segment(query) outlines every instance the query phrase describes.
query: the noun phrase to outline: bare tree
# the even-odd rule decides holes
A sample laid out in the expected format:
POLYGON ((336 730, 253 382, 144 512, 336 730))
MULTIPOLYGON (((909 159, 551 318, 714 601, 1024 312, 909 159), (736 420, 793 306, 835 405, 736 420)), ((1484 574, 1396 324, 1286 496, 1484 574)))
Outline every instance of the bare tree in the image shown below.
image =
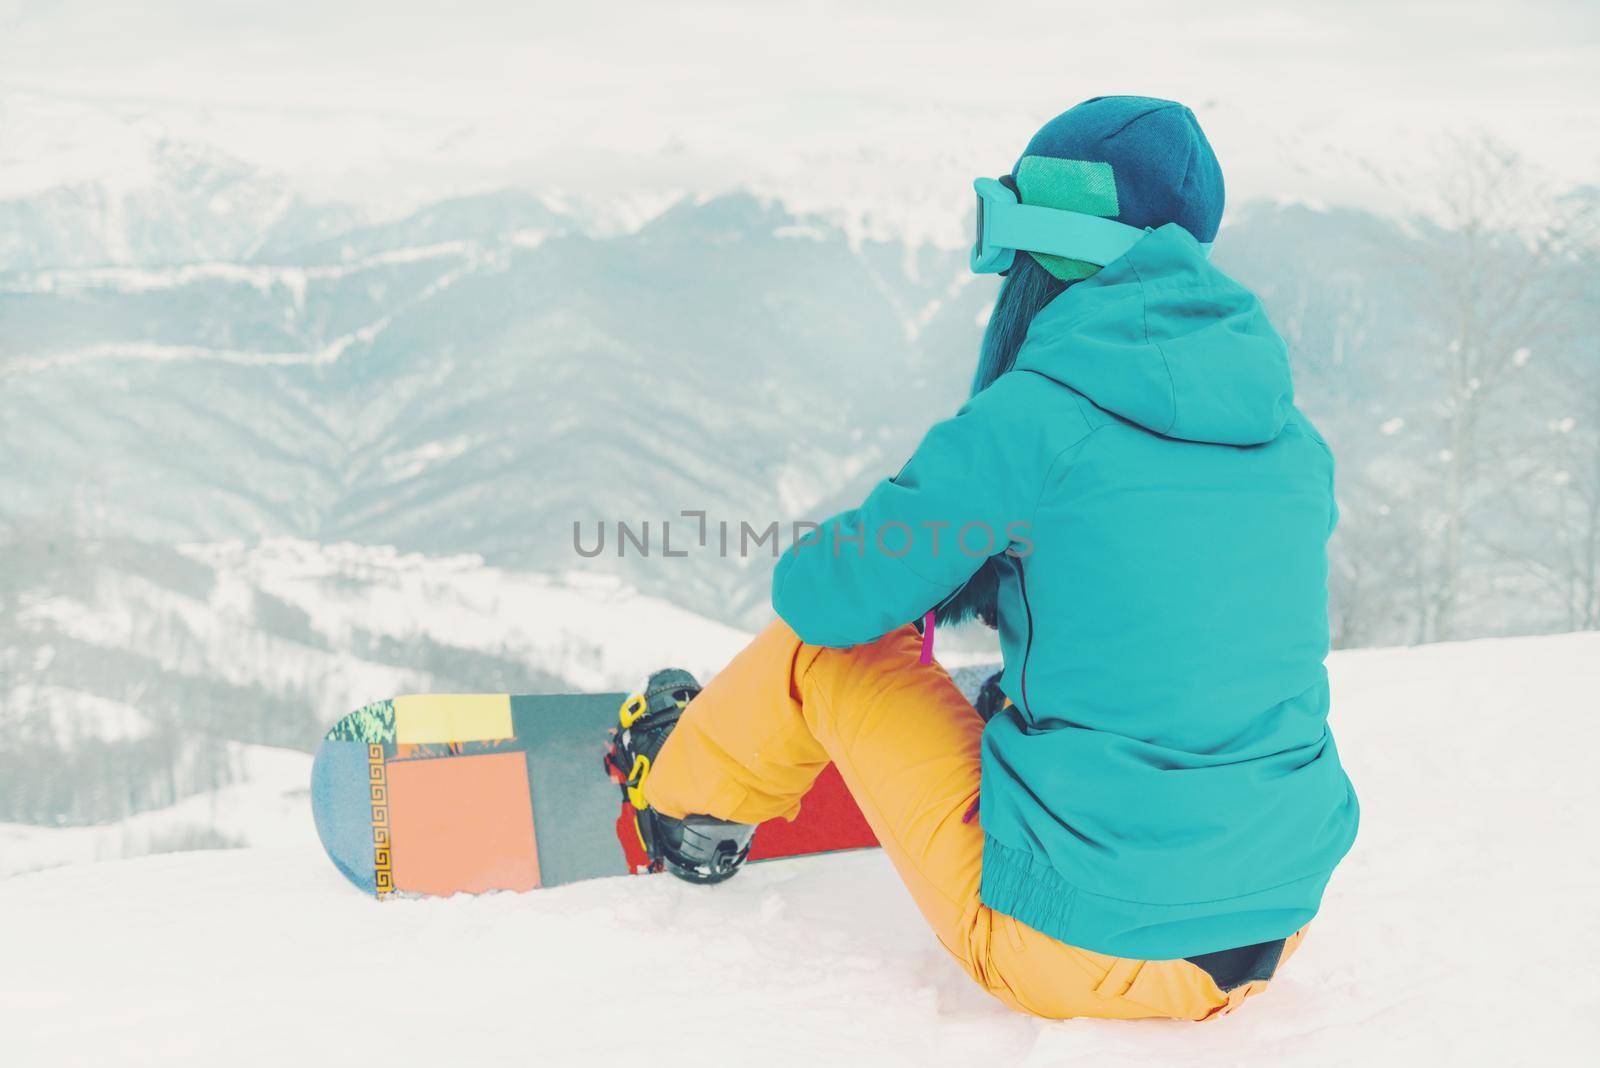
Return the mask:
POLYGON ((1574 313, 1566 319, 1571 329, 1563 344, 1541 361, 1525 405, 1534 416, 1511 452, 1515 459, 1514 512, 1520 522, 1494 543, 1498 555, 1540 584, 1553 598, 1569 629, 1600 629, 1600 241, 1596 241, 1596 212, 1590 211, 1581 228, 1574 229, 1569 261, 1574 313))
POLYGON ((1497 450, 1512 522, 1502 524, 1485 539, 1497 560, 1525 578, 1550 606, 1551 617, 1569 629, 1600 629, 1600 190, 1586 189, 1562 197, 1545 237, 1550 254, 1548 286, 1561 302, 1562 311, 1550 321, 1545 340, 1519 384, 1511 405, 1520 415, 1501 435, 1497 450))
MULTIPOLYGON (((1577 428, 1563 419, 1556 432, 1569 435, 1570 446, 1565 450, 1567 463, 1551 475, 1559 493, 1544 551, 1530 558, 1535 564, 1542 565, 1564 600, 1570 626, 1574 629, 1600 630, 1600 402, 1586 404, 1582 433, 1573 433, 1577 428)), ((1600 373, 1591 365, 1587 388, 1593 397, 1600 397, 1600 373)))
POLYGON ((1437 494, 1424 529, 1429 544, 1418 546, 1417 596, 1419 640, 1444 640, 1459 634, 1475 513, 1487 504, 1506 501, 1506 469, 1495 454, 1490 419, 1507 398, 1508 388, 1538 349, 1568 337, 1577 299, 1567 283, 1575 222, 1539 176, 1514 153, 1484 136, 1453 139, 1442 156, 1438 189, 1439 225, 1424 227, 1427 238, 1406 254, 1419 288, 1418 344, 1436 389, 1434 409, 1440 430, 1437 494))

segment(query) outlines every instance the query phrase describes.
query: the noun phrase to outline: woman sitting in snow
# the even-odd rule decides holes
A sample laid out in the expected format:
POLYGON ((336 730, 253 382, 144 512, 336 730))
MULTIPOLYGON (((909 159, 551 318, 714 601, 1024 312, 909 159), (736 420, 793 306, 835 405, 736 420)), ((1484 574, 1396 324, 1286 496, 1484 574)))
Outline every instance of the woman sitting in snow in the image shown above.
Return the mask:
POLYGON ((1103 96, 1051 120, 1024 149, 974 254, 975 269, 1009 268, 987 329, 970 402, 932 429, 902 471, 781 558, 772 581, 776 621, 704 689, 679 670, 651 676, 647 712, 620 731, 617 758, 649 804, 637 817, 650 855, 684 878, 714 882, 738 870, 756 823, 796 813, 815 776, 833 762, 939 940, 979 984, 1013 1008, 1047 1017, 1213 1017, 1263 988, 1299 942, 1357 828, 1357 804, 1328 728, 1326 542, 1336 520, 1331 452, 1294 404, 1286 348, 1253 295, 1206 260, 1223 208, 1223 175, 1193 113, 1172 101, 1103 96), (977 616, 998 627, 1004 655, 1000 708, 986 722, 924 650, 932 625, 977 616), (1034 209, 1001 232, 1006 196, 1034 209), (1030 243, 1024 230, 1060 224, 1055 236, 1030 243))

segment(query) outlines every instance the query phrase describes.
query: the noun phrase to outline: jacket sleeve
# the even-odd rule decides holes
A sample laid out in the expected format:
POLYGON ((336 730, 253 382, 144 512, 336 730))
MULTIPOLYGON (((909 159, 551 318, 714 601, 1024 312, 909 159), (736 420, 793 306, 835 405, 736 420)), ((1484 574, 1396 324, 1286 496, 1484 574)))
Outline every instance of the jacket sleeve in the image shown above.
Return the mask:
POLYGON ((992 387, 951 418, 934 426, 898 475, 879 483, 859 507, 840 513, 791 546, 775 567, 772 591, 773 609, 809 644, 842 647, 869 642, 918 617, 956 592, 990 557, 1027 538, 1040 486, 1038 464, 1023 435, 1010 425, 992 387))

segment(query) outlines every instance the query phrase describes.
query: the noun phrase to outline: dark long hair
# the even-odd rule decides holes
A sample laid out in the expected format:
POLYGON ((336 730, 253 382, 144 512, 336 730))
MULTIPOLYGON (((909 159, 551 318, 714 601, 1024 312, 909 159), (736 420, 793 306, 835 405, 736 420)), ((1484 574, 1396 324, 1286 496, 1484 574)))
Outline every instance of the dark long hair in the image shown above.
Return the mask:
POLYGON ((1026 252, 1018 254, 1002 285, 984 333, 971 393, 976 396, 1014 366, 1016 357, 1034 317, 1069 284, 1054 277, 1026 252))
MULTIPOLYGON (((1013 367, 1032 320, 1051 300, 1067 288, 1068 284, 1057 279, 1038 264, 1030 254, 1019 253, 999 292, 984 334, 971 391, 973 395, 980 393, 1013 367)), ((985 563, 960 590, 937 610, 938 621, 942 626, 977 619, 994 628, 997 624, 996 604, 998 576, 995 561, 985 563)))

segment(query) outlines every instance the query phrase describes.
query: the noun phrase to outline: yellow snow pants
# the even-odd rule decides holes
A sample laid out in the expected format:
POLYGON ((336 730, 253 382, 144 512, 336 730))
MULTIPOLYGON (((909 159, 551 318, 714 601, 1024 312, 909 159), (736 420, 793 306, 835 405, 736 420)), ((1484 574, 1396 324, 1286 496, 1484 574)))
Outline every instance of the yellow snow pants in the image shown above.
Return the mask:
MULTIPOLYGON (((1203 1020, 1229 1012, 1268 984, 1256 981, 1225 994, 1205 971, 1185 960, 1141 961, 1112 957, 1063 944, 981 904, 979 886, 984 836, 978 821, 966 819, 979 794, 981 719, 940 665, 919 663, 920 635, 909 624, 873 643, 843 650, 807 645, 781 620, 768 627, 695 697, 661 751, 642 788, 649 803, 671 817, 700 814, 749 824, 796 814, 809 787, 830 761, 835 765, 935 935, 978 985, 1016 1010, 1048 1018, 1173 1018, 1203 1020)), ((1297 948, 1304 930, 1287 940, 1283 960, 1297 948)))

